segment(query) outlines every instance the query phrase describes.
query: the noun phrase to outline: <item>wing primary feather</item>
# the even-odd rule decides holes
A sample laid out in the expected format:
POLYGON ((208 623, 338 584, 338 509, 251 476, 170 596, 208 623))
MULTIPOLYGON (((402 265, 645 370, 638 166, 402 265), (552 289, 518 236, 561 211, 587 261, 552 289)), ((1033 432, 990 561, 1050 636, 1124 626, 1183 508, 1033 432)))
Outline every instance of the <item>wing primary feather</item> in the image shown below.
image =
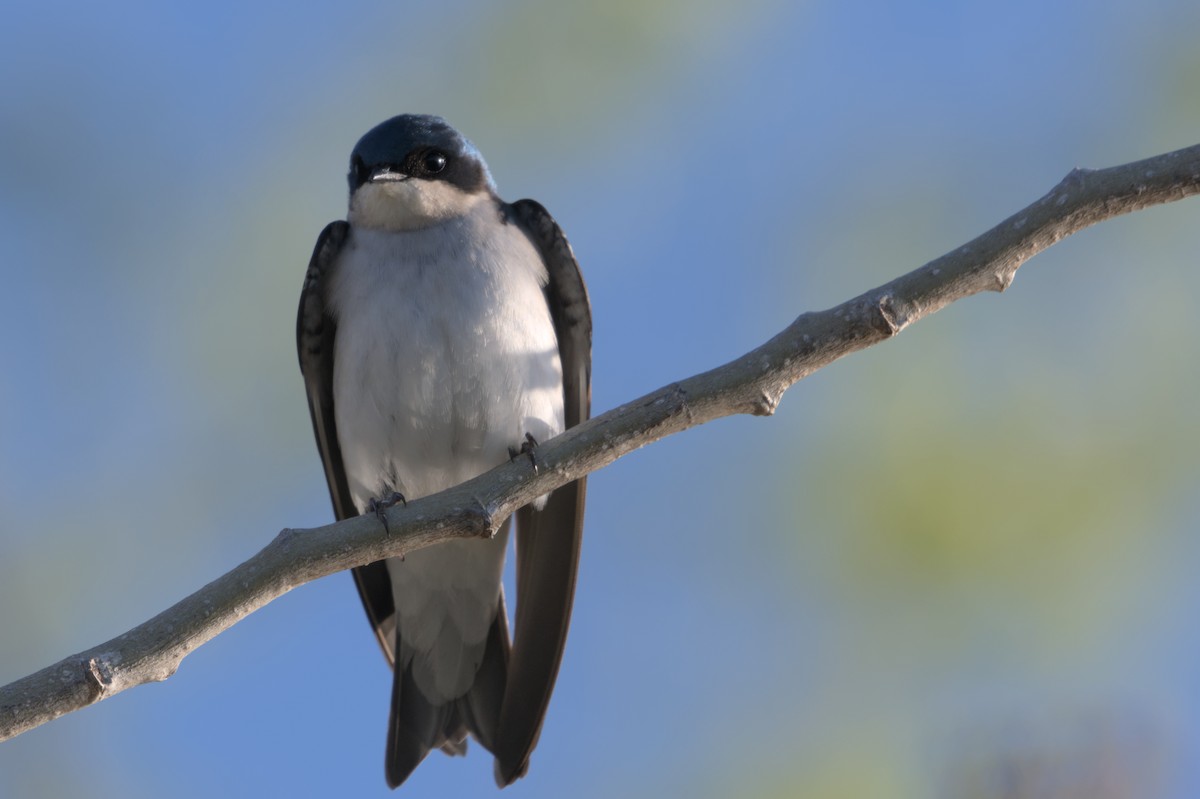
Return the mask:
MULTIPOLYGON (((562 658, 572 608, 582 536, 586 481, 581 479, 553 492, 541 512, 527 506, 517 511, 517 606, 511 658, 495 748, 497 784, 503 787, 526 774, 531 753, 536 746, 562 658)), ((588 295, 575 256, 559 226, 541 205, 531 200, 522 200, 506 207, 507 218, 521 227, 540 252, 549 274, 545 294, 555 327, 563 373, 564 419, 567 429, 588 418, 590 408, 591 350, 592 324, 588 295)))

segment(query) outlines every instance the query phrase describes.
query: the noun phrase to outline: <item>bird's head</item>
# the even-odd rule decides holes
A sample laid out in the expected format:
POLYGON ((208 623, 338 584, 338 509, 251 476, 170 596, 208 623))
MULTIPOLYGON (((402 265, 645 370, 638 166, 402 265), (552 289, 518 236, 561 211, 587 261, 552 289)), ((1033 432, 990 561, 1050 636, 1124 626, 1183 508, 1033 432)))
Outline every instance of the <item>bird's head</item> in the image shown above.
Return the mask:
POLYGON ((439 116, 406 114, 391 118, 367 132, 358 142, 352 152, 348 177, 350 192, 348 220, 355 226, 389 230, 408 230, 426 227, 463 214, 480 201, 495 196, 494 183, 480 153, 467 139, 439 116))

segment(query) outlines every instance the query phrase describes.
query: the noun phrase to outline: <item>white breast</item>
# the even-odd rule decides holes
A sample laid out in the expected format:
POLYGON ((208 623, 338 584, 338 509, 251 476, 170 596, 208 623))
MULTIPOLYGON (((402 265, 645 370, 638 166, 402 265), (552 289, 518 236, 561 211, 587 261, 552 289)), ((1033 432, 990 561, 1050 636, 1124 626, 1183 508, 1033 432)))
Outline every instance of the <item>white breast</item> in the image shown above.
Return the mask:
POLYGON ((337 429, 352 494, 361 509, 369 499, 396 490, 413 499, 455 485, 502 462, 528 431, 540 440, 563 431, 561 371, 555 332, 542 289, 547 279, 544 264, 527 238, 514 226, 500 223, 493 203, 478 205, 470 215, 417 231, 389 232, 353 228, 331 286, 331 307, 337 323, 334 388, 337 429))

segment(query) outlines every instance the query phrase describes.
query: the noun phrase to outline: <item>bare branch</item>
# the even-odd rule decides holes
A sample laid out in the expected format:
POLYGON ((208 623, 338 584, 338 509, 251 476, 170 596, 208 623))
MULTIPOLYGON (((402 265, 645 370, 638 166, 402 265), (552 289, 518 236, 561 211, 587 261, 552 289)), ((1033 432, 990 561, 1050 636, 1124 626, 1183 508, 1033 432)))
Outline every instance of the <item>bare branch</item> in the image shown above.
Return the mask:
POLYGON ((607 465, 631 451, 670 435, 721 417, 742 413, 770 415, 789 386, 836 359, 894 336, 910 324, 959 299, 987 290, 1004 291, 1024 261, 1074 232, 1115 216, 1200 194, 1200 145, 1104 170, 1075 169, 1043 197, 965 245, 909 273, 831 309, 802 315, 767 343, 728 364, 668 386, 594 418, 539 446, 537 474, 523 457, 452 489, 387 511, 390 536, 372 514, 313 529, 285 530, 254 557, 145 623, 108 642, 70 657, 0 689, 0 741, 131 687, 168 678, 189 652, 292 588, 324 576, 451 538, 492 535, 506 516, 538 496, 607 465))

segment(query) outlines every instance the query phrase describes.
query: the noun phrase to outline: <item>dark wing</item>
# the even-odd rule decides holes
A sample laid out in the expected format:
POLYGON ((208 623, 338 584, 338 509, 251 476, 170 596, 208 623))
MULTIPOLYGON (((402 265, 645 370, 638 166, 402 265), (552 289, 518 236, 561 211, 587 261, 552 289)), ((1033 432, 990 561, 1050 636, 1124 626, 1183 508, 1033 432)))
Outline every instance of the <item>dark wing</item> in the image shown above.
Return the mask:
MULTIPOLYGON (((349 233, 349 225, 343 221, 335 221, 326 226, 317 240, 306 275, 300 300, 297 323, 297 346, 301 371, 303 375, 315 437, 322 460, 335 514, 339 520, 358 515, 350 493, 336 431, 333 392, 333 365, 336 324, 328 312, 326 294, 328 282, 349 233)), ((371 624, 389 661, 394 661, 394 604, 389 577, 383 561, 353 569, 354 578, 371 624)))
MULTIPOLYGON (((537 741, 561 660, 571 613, 582 534, 585 494, 585 478, 554 491, 541 512, 527 506, 517 511, 517 596, 515 629, 507 683, 495 748, 497 783, 502 787, 523 776, 537 741)), ((561 229, 541 205, 531 200, 521 200, 505 208, 509 220, 523 229, 541 253, 550 277, 545 292, 555 327, 563 373, 565 425, 570 428, 589 417, 592 321, 587 291, 573 253, 561 229)))

